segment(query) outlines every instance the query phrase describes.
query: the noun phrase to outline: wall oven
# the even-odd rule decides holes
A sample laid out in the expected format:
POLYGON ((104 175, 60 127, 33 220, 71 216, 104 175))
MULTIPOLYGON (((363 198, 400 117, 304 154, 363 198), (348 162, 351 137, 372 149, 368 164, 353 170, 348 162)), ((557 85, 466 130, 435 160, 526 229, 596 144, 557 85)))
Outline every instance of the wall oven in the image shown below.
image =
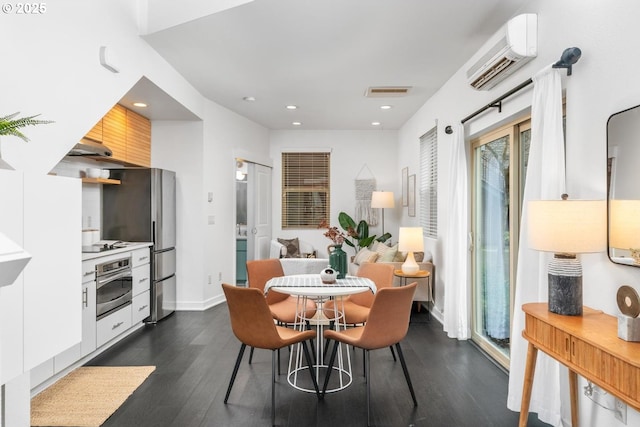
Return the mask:
POLYGON ((111 261, 96 265, 96 314, 98 320, 114 312, 131 304, 132 298, 132 276, 131 257, 111 261))

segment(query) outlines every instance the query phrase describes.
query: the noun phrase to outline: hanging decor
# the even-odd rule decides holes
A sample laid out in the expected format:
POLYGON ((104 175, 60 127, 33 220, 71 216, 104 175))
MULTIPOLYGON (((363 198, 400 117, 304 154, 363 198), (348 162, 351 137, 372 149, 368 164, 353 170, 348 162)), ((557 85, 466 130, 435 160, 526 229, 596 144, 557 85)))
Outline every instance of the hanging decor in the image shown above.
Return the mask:
POLYGON ((354 218, 357 223, 363 220, 370 226, 376 226, 378 223, 378 209, 372 209, 371 206, 372 193, 376 188, 376 180, 371 171, 365 163, 360 170, 355 180, 355 201, 356 201, 354 218), (360 177, 365 169, 370 174, 371 178, 360 178, 360 177))

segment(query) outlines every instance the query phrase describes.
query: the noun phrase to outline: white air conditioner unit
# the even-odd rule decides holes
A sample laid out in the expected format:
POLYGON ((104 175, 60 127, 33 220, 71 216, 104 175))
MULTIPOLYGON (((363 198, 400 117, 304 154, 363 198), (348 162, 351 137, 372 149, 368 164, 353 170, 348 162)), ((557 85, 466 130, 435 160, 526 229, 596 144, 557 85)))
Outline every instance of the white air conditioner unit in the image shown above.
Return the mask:
POLYGON ((477 90, 487 90, 491 88, 537 55, 537 14, 522 14, 511 19, 500 31, 500 35, 497 42, 484 49, 485 52, 476 63, 467 70, 468 83, 477 90))

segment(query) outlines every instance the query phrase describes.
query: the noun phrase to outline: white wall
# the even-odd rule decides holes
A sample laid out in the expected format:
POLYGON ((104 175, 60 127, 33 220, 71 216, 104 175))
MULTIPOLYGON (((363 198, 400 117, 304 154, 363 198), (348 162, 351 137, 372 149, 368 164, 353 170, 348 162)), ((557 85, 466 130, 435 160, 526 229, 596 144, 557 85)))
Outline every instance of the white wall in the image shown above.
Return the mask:
MULTIPOLYGON (((273 237, 290 238, 297 237, 313 245, 318 251, 318 257, 327 257, 327 246, 332 242, 323 236, 324 230, 313 229, 297 230, 281 230, 281 152, 292 149, 298 150, 324 148, 331 150, 331 189, 330 224, 339 227, 338 214, 343 210, 353 217, 355 204, 355 178, 365 179, 375 177, 378 190, 393 191, 396 201, 396 209, 385 209, 385 231, 391 233, 393 241, 397 241, 399 225, 406 215, 406 208, 401 208, 401 192, 400 181, 401 171, 397 166, 397 132, 384 130, 368 131, 346 131, 282 130, 270 132, 270 150, 274 165, 273 178, 273 237)), ((381 225, 370 228, 370 234, 381 235, 381 225)), ((353 249, 346 248, 348 255, 354 255, 353 249)))
POLYGON ((177 171, 177 198, 178 196, 177 227, 178 239, 177 244, 178 310, 202 310, 224 300, 221 283, 235 283, 235 154, 237 150, 244 150, 260 157, 268 157, 268 133, 267 129, 212 102, 206 101, 202 122, 153 122, 153 132, 152 162, 154 166, 177 171), (208 202, 208 193, 212 193, 212 203, 208 202))
MULTIPOLYGON (((573 75, 565 79, 567 137, 566 146, 567 168, 567 190, 572 198, 606 198, 606 125, 608 117, 615 112, 640 104, 640 86, 637 82, 637 70, 640 65, 640 56, 636 55, 640 29, 635 19, 640 13, 640 3, 630 0, 611 2, 570 0, 559 2, 552 0, 541 0, 529 4, 519 13, 532 12, 538 13, 539 29, 539 53, 538 57, 490 91, 476 91, 467 86, 464 74, 472 59, 454 75, 443 87, 399 132, 400 153, 398 166, 415 164, 418 153, 418 137, 437 120, 439 124, 439 201, 446 201, 449 175, 448 167, 452 137, 444 133, 445 125, 454 125, 463 118, 530 77, 539 70, 558 60, 564 48, 576 46, 582 50, 583 56, 574 67, 573 75)), ((612 264, 604 253, 582 255, 584 272, 583 287, 585 305, 602 310, 613 315, 618 313, 615 295, 619 286, 626 283, 640 290, 640 269, 612 264)), ((502 114, 492 110, 466 125, 468 135, 476 134, 520 113, 530 105, 531 90, 527 89, 504 103, 502 114)), ((598 407, 581 395, 579 403, 581 426, 620 426, 611 413, 598 407)), ((443 304, 442 296, 446 291, 446 280, 440 267, 436 286, 437 306, 441 311, 443 304)), ((440 241, 447 222, 446 203, 439 203, 440 241)), ((640 425, 640 414, 629 408, 627 425, 640 425)), ((434 250, 435 264, 441 267, 445 261, 440 250, 434 250)))

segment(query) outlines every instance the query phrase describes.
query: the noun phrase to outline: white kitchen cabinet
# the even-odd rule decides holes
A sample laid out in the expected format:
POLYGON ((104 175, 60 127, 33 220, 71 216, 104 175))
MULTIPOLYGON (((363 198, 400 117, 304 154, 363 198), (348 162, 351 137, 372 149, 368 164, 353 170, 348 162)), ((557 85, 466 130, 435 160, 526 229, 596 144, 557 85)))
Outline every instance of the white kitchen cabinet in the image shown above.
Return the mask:
MULTIPOLYGON (((0 384, 4 384, 24 373, 23 335, 24 331, 23 301, 24 274, 23 272, 12 285, 0 287, 0 384)), ((19 172, 0 169, 0 199, 2 206, 0 210, 0 231, 17 244, 23 245, 23 174, 19 172)))
POLYGON ((143 321, 145 319, 150 316, 150 290, 147 290, 133 297, 132 308, 132 319, 133 325, 143 321))
POLYGON ((97 321, 97 346, 100 347, 130 328, 132 324, 132 305, 129 305, 97 321))
POLYGON ((78 293, 81 280, 81 214, 82 210, 81 197, 81 182, 77 179, 46 175, 24 174, 24 248, 33 256, 24 271, 24 370, 29 370, 52 357, 81 342, 81 324, 82 316, 78 293))
POLYGON ((81 358, 93 352, 97 348, 96 325, 96 286, 95 281, 83 283, 82 288, 82 331, 81 358))
POLYGON ((133 268, 132 271, 133 278, 132 293, 134 297, 139 294, 150 289, 150 268, 149 264, 145 264, 133 268))
POLYGON ((147 246, 146 248, 137 249, 132 251, 132 266, 133 268, 150 263, 150 250, 147 246))

